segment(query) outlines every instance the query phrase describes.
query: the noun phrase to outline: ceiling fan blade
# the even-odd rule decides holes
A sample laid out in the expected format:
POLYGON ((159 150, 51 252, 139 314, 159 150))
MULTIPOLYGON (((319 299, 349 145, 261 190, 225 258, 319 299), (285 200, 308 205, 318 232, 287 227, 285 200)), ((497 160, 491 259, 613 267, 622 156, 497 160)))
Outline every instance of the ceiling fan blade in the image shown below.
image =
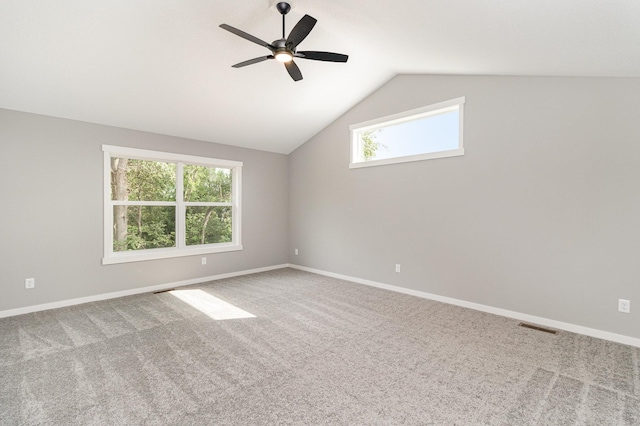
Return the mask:
POLYGON ((234 65, 231 67, 238 68, 257 63, 270 59, 274 59, 274 55, 269 55, 267 56, 255 58, 238 63, 234 65))
POLYGON ((341 54, 337 53, 317 51, 300 51, 295 54, 296 57, 301 58, 313 60, 325 61, 334 62, 347 62, 348 58, 348 55, 341 54))
POLYGON ((274 51, 275 47, 264 41, 243 31, 231 26, 225 24, 221 24, 220 27, 232 33, 245 39, 267 48, 272 51, 274 51))
POLYGON ((303 79, 302 74, 300 70, 293 60, 290 61, 285 63, 284 64, 289 74, 294 81, 298 81, 303 79))
POLYGON ((301 42, 306 38, 316 24, 317 20, 309 15, 304 15, 302 19, 296 24, 290 33, 286 41, 286 45, 293 50, 301 42))

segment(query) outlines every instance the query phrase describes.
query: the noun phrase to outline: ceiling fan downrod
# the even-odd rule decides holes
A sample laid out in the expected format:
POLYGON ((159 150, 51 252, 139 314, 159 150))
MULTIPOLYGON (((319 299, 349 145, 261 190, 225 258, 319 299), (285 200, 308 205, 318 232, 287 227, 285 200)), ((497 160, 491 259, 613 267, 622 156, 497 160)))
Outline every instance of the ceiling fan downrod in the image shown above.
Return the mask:
POLYGON ((285 39, 285 16, 291 9, 291 7, 289 3, 285 2, 278 2, 276 6, 277 9, 282 16, 282 38, 285 39))

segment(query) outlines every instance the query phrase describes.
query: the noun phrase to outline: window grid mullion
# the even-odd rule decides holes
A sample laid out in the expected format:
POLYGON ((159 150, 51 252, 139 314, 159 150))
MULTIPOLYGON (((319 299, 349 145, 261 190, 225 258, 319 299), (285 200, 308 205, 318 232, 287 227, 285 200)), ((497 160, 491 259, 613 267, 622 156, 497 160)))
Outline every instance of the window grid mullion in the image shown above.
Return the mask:
POLYGON ((173 201, 139 201, 117 200, 111 200, 111 205, 114 206, 122 205, 123 206, 174 206, 178 204, 173 201))
POLYGON ((178 161, 176 169, 176 200, 177 204, 176 207, 176 241, 178 249, 182 249, 186 247, 186 209, 184 199, 184 163, 178 161))
POLYGON ((227 206, 229 207, 233 206, 233 202, 183 202, 184 207, 185 206, 191 206, 218 207, 218 206, 223 207, 227 206))

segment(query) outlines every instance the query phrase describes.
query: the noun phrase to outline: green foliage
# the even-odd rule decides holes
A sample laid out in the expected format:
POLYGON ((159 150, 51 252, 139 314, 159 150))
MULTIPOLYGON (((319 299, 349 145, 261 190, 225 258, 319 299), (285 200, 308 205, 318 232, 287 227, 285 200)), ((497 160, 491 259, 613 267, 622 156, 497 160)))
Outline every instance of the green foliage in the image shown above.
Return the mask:
POLYGON ((363 148, 363 152, 364 160, 367 161, 376 157, 378 149, 382 146, 379 142, 376 142, 377 133, 381 132, 382 129, 376 129, 363 132, 360 136, 362 141, 363 148))
POLYGON ((114 251, 139 250, 156 248, 175 247, 175 208, 170 206, 126 206, 127 229, 126 238, 121 241, 114 240, 114 251))
POLYGON ((184 200, 191 202, 230 202, 232 189, 231 182, 231 170, 227 169, 221 169, 203 166, 193 165, 184 165, 184 172, 183 180, 184 192, 184 200))
MULTIPOLYGON (((133 201, 175 201, 176 197, 175 179, 176 177, 176 165, 172 163, 129 159, 127 164, 126 179, 127 199, 133 201)), ((116 192, 112 189, 112 194, 116 192)))
POLYGON ((231 207, 187 207, 186 216, 186 245, 192 245, 232 242, 232 236, 231 207))

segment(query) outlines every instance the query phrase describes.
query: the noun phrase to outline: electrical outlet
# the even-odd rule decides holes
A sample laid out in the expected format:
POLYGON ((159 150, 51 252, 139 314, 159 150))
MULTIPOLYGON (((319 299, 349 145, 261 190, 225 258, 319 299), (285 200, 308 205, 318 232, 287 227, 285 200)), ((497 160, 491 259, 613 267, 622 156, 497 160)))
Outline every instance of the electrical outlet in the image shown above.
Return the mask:
POLYGON ((400 273, 401 269, 401 265, 400 264, 396 264, 395 267, 395 271, 396 273, 400 273))
POLYGON ((299 253, 297 248, 296 247, 294 251, 295 255, 296 255, 300 254, 299 253))
POLYGON ((29 278, 25 279, 25 289, 33 289, 35 286, 35 278, 29 278))
POLYGON ((202 257, 201 262, 202 265, 206 265, 207 263, 207 259, 206 257, 202 257))
POLYGON ((628 313, 630 313, 630 301, 628 300, 623 299, 619 299, 618 308, 619 312, 628 313))

